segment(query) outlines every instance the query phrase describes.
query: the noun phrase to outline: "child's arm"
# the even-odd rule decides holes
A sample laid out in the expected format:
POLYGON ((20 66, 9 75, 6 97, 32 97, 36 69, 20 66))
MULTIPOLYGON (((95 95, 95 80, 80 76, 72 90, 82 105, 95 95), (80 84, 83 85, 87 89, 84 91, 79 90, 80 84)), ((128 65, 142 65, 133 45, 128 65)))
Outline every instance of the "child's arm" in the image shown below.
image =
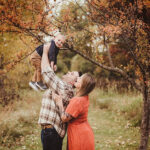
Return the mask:
POLYGON ((54 65, 54 71, 57 71, 57 65, 54 65))
MULTIPOLYGON (((52 66, 51 67, 54 67, 55 57, 55 46, 53 41, 51 41, 49 49, 48 57, 49 55, 49 61, 53 63, 51 64, 52 66)), ((53 69, 54 68, 52 68, 52 69, 53 69)))
POLYGON ((51 61, 50 64, 52 69, 55 71, 54 68, 54 61, 51 61))

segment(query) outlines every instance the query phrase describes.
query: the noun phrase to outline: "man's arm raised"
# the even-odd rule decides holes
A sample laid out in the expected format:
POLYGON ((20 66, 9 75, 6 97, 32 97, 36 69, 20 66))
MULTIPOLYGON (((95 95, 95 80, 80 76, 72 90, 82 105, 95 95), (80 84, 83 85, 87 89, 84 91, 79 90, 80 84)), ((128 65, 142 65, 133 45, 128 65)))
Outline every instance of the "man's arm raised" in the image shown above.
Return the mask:
POLYGON ((61 79, 57 77, 53 70, 50 66, 49 60, 48 57, 49 47, 50 45, 48 44, 46 45, 44 45, 44 49, 43 52, 41 65, 42 73, 43 78, 46 83, 48 87, 49 88, 53 91, 59 94, 64 94, 65 89, 68 88, 68 85, 61 80, 61 79))

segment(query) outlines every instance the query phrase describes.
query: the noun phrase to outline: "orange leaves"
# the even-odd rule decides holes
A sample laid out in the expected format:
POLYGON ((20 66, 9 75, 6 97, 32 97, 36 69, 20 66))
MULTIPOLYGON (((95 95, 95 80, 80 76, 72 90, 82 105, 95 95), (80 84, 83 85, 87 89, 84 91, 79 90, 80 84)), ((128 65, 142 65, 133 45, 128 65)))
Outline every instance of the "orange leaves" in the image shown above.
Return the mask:
POLYGON ((150 8, 150 0, 143 0, 144 5, 148 8, 150 8))
POLYGON ((96 60, 101 63, 104 63, 104 56, 99 54, 97 51, 95 58, 96 56, 96 60))
MULTIPOLYGON (((0 5, 0 12, 4 11, 1 14, 2 27, 6 29, 2 31, 11 31, 21 30, 18 32, 26 32, 27 30, 34 29, 34 25, 35 26, 37 26, 35 29, 37 29, 39 31, 38 29, 40 28, 39 26, 46 26, 45 21, 46 20, 43 16, 44 12, 44 2, 42 2, 39 0, 33 0, 19 1, 12 0, 8 1, 5 1, 3 6, 0 5)), ((45 15, 47 15, 46 13, 45 15)))
POLYGON ((95 0, 91 2, 94 4, 92 5, 95 5, 99 7, 107 7, 108 5, 108 4, 107 0, 99 1, 100 0, 95 0))
POLYGON ((109 18, 109 15, 107 14, 104 15, 106 16, 104 17, 109 18))
POLYGON ((37 21, 40 22, 42 20, 42 16, 39 14, 37 17, 37 21))
POLYGON ((51 13, 52 15, 52 10, 48 11, 49 16, 51 13))
POLYGON ((63 21, 66 22, 67 22, 72 19, 71 15, 69 14, 71 14, 71 10, 68 8, 69 9, 65 10, 63 17, 63 21))
POLYGON ((23 57, 23 52, 21 51, 17 53, 16 56, 17 60, 21 59, 22 55, 23 57))
POLYGON ((0 69, 0 75, 6 74, 7 71, 4 69, 0 69))
POLYGON ((11 63, 6 66, 6 70, 8 71, 12 69, 14 65, 14 62, 11 63))
POLYGON ((119 26, 107 25, 107 26, 103 28, 103 31, 108 34, 108 35, 113 36, 116 34, 121 34, 121 30, 122 31, 120 27, 119 26))

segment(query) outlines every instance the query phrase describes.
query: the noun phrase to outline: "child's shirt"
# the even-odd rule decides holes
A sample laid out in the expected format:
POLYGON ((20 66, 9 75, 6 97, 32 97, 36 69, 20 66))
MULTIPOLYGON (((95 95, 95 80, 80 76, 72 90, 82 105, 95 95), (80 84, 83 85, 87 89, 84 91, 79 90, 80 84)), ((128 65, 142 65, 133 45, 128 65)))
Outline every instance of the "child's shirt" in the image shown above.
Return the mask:
MULTIPOLYGON (((49 49, 48 56, 50 62, 53 61, 55 66, 57 63, 57 56, 59 52, 59 49, 56 45, 54 40, 51 40, 51 44, 49 49)), ((42 57, 43 53, 44 44, 41 45, 36 48, 37 53, 42 57)))

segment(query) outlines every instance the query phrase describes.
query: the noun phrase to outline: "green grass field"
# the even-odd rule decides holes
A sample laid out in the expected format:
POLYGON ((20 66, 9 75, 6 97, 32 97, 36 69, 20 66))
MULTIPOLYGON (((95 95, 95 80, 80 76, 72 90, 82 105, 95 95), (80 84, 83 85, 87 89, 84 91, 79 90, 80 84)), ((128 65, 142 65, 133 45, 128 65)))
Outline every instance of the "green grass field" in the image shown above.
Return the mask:
MULTIPOLYGON (((88 120, 94 132, 95 138, 95 150, 134 150, 138 149, 140 138, 140 129, 138 125, 140 121, 142 100, 140 95, 136 94, 119 94, 112 91, 106 93, 100 90, 96 89, 90 96, 91 106, 90 104, 88 120)), ((42 94, 44 93, 37 93, 33 91, 21 91, 22 97, 22 101, 16 101, 12 104, 5 108, 1 108, 0 119, 0 129, 1 127, 0 136, 0 150, 41 150, 40 132, 41 128, 37 123, 40 109, 42 94)), ((63 150, 66 150, 66 137, 65 137, 63 146, 63 150)), ((150 143, 149 148, 150 150, 150 143)))

